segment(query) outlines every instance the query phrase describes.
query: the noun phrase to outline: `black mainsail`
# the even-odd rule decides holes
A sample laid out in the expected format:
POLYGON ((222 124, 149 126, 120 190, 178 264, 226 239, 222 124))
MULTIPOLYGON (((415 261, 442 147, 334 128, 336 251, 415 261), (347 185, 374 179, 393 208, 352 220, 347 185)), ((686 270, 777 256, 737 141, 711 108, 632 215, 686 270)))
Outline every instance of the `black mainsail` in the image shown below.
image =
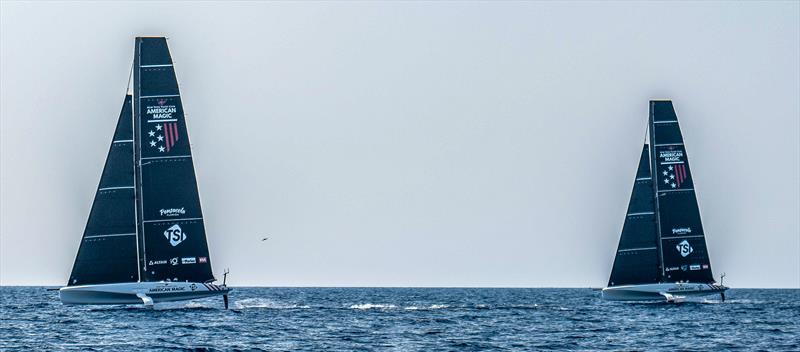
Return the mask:
POLYGON ((165 37, 136 37, 133 72, 132 93, 126 96, 103 172, 69 281, 68 286, 133 282, 212 282, 213 277, 188 134, 176 78, 165 37))
POLYGON ((666 282, 693 282, 710 283, 714 282, 703 229, 686 150, 675 111, 671 101, 651 101, 649 123, 651 151, 651 168, 653 175, 657 226, 658 230, 662 280, 666 282))
POLYGON ((133 131, 131 104, 132 99, 131 95, 126 95, 95 197, 68 283, 68 286, 103 283, 113 283, 137 281, 139 277, 137 266, 137 249, 134 190, 133 131))
POLYGON ((185 118, 177 81, 165 37, 142 37, 136 39, 133 75, 133 114, 135 143, 136 207, 140 267, 142 271, 142 281, 160 281, 164 280, 200 282, 213 281, 205 230, 185 118))
POLYGON ((677 118, 671 101, 651 101, 648 128, 648 136, 643 148, 634 185, 608 286, 686 282, 710 284, 714 282, 686 151, 677 118))

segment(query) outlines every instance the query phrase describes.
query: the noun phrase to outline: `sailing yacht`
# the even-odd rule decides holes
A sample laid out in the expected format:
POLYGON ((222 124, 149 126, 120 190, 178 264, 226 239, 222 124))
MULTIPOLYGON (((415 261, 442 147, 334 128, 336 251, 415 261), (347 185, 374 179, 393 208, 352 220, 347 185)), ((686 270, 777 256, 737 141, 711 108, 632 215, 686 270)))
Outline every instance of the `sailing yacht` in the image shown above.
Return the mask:
POLYGON ((129 304, 142 303, 147 306, 160 302, 185 300, 222 295, 227 309, 229 288, 224 283, 215 286, 203 219, 186 123, 177 81, 166 39, 162 37, 136 37, 132 76, 80 245, 67 285, 59 289, 60 300, 65 304, 129 304))
POLYGON ((609 300, 665 300, 669 302, 679 301, 687 296, 697 296, 719 294, 724 302, 724 292, 729 288, 716 283, 713 276, 686 150, 673 104, 668 100, 651 101, 648 128, 626 216, 608 285, 602 292, 602 298, 609 300))

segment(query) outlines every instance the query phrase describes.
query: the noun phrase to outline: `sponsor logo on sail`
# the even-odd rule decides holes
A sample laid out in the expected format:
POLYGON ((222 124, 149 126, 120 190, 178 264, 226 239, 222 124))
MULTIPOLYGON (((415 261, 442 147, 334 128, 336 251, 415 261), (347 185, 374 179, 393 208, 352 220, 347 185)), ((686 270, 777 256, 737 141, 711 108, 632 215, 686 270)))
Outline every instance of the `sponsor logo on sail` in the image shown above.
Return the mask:
POLYGON ((177 224, 175 224, 164 231, 164 236, 169 240, 171 245, 174 247, 178 245, 182 242, 187 238, 186 234, 182 231, 181 227, 177 224))
POLYGON ((207 257, 198 257, 198 263, 207 263, 207 257))
POLYGON ((166 260, 150 260, 148 263, 149 266, 158 265, 163 265, 168 263, 168 261, 166 260))
POLYGON ((681 265, 681 270, 683 271, 687 271, 688 267, 688 265, 681 265))
POLYGON ((702 269, 709 269, 709 265, 707 264, 703 264, 702 267, 702 269))
POLYGON ((690 234, 692 231, 690 227, 684 227, 682 228, 673 228, 672 230, 672 234, 677 235, 681 235, 690 234))
POLYGON ((181 259, 181 264, 195 264, 196 262, 196 258, 194 257, 184 257, 182 258, 181 259))
POLYGON ((664 150, 659 152, 659 158, 662 159, 662 163, 665 162, 682 162, 682 161, 684 154, 682 150, 664 150))
POLYGON ((163 216, 172 217, 186 214, 185 208, 181 206, 181 208, 160 209, 160 215, 163 216))
POLYGON ((693 252, 693 249, 687 240, 684 240, 677 245, 676 244, 676 248, 682 257, 686 257, 693 252))
POLYGON ((664 270, 667 272, 680 270, 680 268, 676 266, 677 267, 668 267, 664 270))
POLYGON ((179 258, 175 257, 170 259, 170 264, 174 266, 178 265, 179 264, 178 259, 179 258))
POLYGON ((148 106, 146 108, 146 113, 148 118, 153 119, 172 119, 174 114, 178 111, 176 105, 168 105, 166 99, 160 99, 157 101, 158 105, 148 106))
POLYGON ((697 270, 701 270, 701 266, 698 264, 692 264, 694 265, 690 265, 690 270, 694 271, 697 270))
POLYGON ((177 118, 173 115, 177 113, 177 105, 168 105, 166 99, 158 99, 158 105, 147 106, 145 110, 147 117, 148 128, 146 132, 142 130, 146 134, 145 141, 153 151, 157 150, 160 153, 169 152, 175 144, 180 139, 177 118))

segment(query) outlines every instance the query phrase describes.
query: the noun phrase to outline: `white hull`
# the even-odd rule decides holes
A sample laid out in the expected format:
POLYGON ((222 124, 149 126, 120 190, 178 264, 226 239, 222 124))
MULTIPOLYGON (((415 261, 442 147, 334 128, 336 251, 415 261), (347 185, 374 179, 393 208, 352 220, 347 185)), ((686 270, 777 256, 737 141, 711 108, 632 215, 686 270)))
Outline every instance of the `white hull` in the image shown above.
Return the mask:
POLYGON ((161 302, 188 300, 226 294, 230 291, 225 285, 219 286, 211 284, 184 282, 133 282, 129 283, 100 284, 62 287, 59 291, 59 298, 63 304, 133 304, 142 303, 146 305, 161 302))
POLYGON ((694 283, 660 283, 658 284, 650 284, 630 285, 607 287, 602 290, 602 296, 604 300, 619 301, 626 301, 665 300, 669 301, 690 296, 701 296, 722 294, 728 287, 716 284, 694 283))

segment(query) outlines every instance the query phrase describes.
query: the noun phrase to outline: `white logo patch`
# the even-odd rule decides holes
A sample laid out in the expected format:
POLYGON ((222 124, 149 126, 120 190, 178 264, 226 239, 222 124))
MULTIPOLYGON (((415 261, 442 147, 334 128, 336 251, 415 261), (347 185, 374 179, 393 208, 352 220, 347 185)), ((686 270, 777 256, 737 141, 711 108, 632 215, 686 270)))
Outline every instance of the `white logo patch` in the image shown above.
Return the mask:
POLYGON ((172 217, 186 214, 185 208, 183 207, 181 208, 160 209, 160 215, 163 216, 172 217))
POLYGON ((678 250, 682 257, 686 257, 687 256, 694 251, 693 250, 693 249, 686 239, 684 240, 676 246, 677 251, 678 250))
POLYGON ((672 230, 672 234, 677 235, 683 235, 690 234, 692 231, 690 227, 686 227, 684 228, 673 228, 672 230))
POLYGON ((164 232, 165 237, 170 241, 170 243, 173 247, 176 246, 188 238, 177 223, 166 230, 164 232))

